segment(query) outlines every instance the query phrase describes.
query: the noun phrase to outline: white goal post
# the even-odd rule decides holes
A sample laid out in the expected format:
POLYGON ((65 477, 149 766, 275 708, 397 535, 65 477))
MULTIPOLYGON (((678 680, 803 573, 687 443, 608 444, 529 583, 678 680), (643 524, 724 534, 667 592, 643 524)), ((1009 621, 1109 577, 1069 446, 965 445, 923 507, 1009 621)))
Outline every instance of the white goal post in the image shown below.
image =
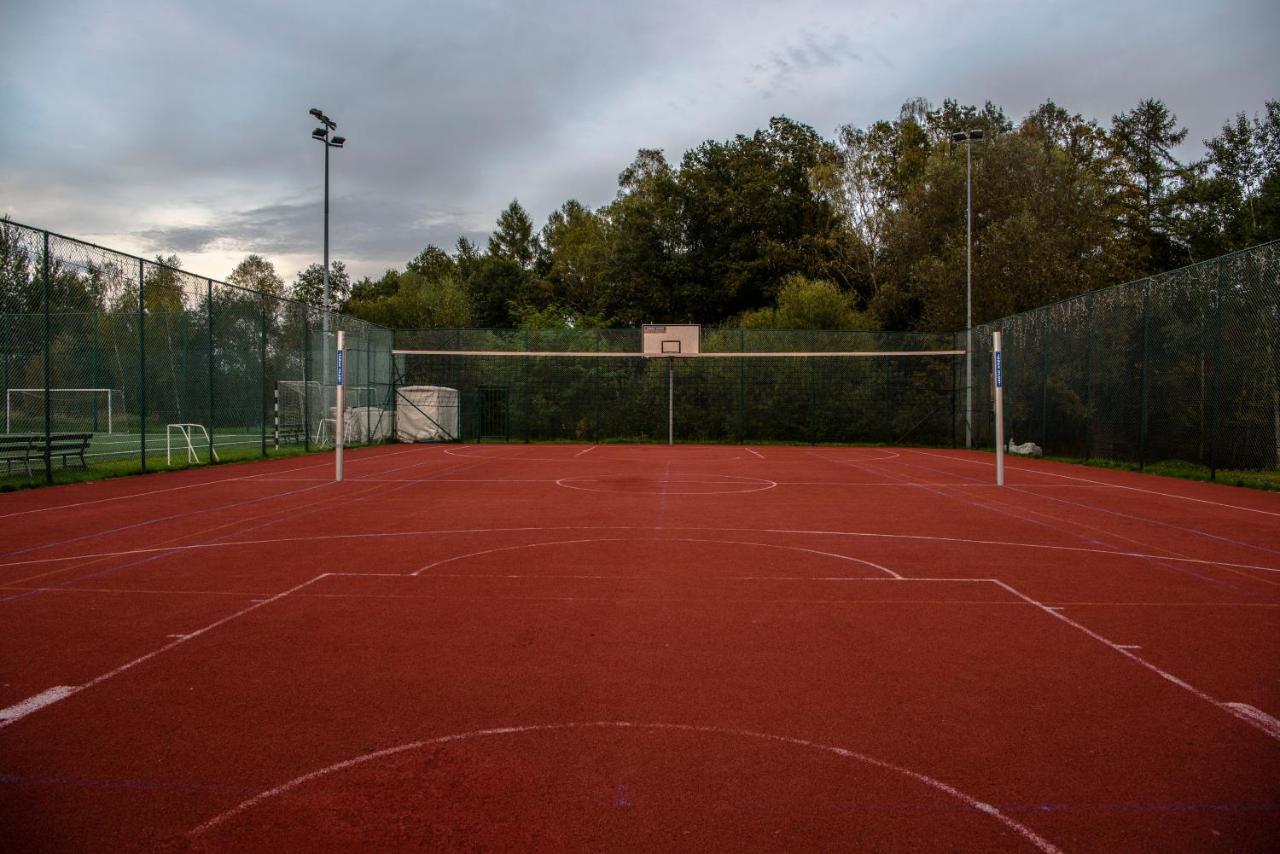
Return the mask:
MULTIPOLYGON (((125 417, 124 390, 107 388, 48 388, 53 426, 59 430, 89 430, 97 432, 115 433, 116 417, 125 417)), ((45 388, 8 388, 5 394, 5 433, 12 433, 14 424, 30 423, 43 431, 45 388)))

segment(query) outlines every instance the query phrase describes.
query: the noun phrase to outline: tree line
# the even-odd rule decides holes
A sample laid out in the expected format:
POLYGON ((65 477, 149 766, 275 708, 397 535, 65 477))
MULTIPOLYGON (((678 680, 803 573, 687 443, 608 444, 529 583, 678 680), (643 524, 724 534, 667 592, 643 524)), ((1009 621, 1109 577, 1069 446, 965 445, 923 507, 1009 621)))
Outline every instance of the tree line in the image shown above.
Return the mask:
MULTIPOLYGON (((330 284, 336 306, 358 317, 395 328, 518 327, 539 329, 629 326, 658 321, 782 328, 954 331, 965 327, 966 223, 966 151, 952 134, 982 131, 982 140, 972 142, 974 322, 981 323, 1104 286, 1150 275, 1280 237, 1280 100, 1268 100, 1258 115, 1237 114, 1204 144, 1203 157, 1184 163, 1177 154, 1188 133, 1164 101, 1146 98, 1105 125, 1047 101, 1015 123, 1000 106, 906 102, 895 119, 839 128, 831 140, 795 120, 779 116, 749 135, 705 141, 672 163, 661 150, 643 148, 619 175, 615 199, 597 209, 566 200, 539 229, 517 199, 501 212, 485 247, 461 236, 450 249, 429 245, 401 268, 353 282, 341 260, 331 262, 330 284)), ((227 277, 234 284, 319 305, 324 268, 312 263, 287 287, 270 260, 251 254, 227 277)), ((159 257, 156 262, 177 268, 178 258, 159 257)))

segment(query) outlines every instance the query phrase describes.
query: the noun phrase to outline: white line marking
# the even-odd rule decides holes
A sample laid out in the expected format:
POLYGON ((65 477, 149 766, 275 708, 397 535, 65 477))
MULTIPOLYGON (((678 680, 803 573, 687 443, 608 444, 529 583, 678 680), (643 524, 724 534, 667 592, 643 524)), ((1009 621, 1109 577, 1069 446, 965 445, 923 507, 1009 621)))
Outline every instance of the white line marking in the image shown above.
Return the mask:
POLYGON ((57 686, 48 689, 19 703, 0 710, 0 726, 5 726, 43 707, 51 704, 69 696, 77 690, 76 686, 57 686))
POLYGON ((595 445, 587 448, 575 454, 575 457, 579 457, 595 449, 595 445))
POLYGON ((903 576, 885 567, 870 561, 845 555, 796 546, 756 542, 689 538, 662 538, 617 537, 613 538, 595 538, 542 542, 500 547, 477 551, 442 559, 423 566, 408 575, 418 576, 430 569, 444 564, 490 554, 539 547, 610 542, 648 542, 659 543, 678 542, 707 543, 721 545, 743 545, 770 548, 775 548, 807 553, 863 564, 886 573, 889 577, 900 580, 903 576))
POLYGON ((744 449, 748 451, 748 452, 752 454, 761 459, 764 459, 764 456, 755 450, 749 447, 744 449))
POLYGON ((1061 621, 1114 650, 1175 685, 1187 691, 1198 698, 1215 706, 1225 708, 1237 717, 1254 726, 1276 740, 1280 740, 1280 727, 1273 731, 1264 723, 1254 718, 1245 716, 1237 710, 1216 700, 1204 692, 1132 652, 1124 646, 1114 643, 1080 623, 1069 618, 998 579, 986 579, 1021 599, 1033 605, 1056 619, 1061 621))
POLYGON ((425 529, 404 531, 350 533, 175 545, 14 561, 0 563, 0 568, 7 567, 167 552, 176 553, 198 549, 254 546, 349 539, 375 539, 451 535, 590 530, 650 530, 662 532, 690 531, 849 537, 912 541, 961 543, 969 545, 994 546, 1105 555, 1109 556, 1255 570, 1280 574, 1280 568, 1260 565, 1073 546, 921 535, 870 532, 792 529, 726 528, 687 526, 655 527, 615 525, 568 525, 564 526, 521 526, 490 528, 425 529))
POLYGON ((1139 650, 1143 648, 1139 645, 1136 645, 1118 644, 1117 647, 1123 650, 1139 650))
POLYGON ((264 802, 319 778, 377 760, 430 746, 478 738, 541 732, 567 731, 589 729, 628 729, 722 735, 781 743, 821 751, 909 777, 995 819, 1047 854, 1060 851, 1054 844, 997 808, 933 777, 866 754, 840 747, 799 738, 749 730, 715 726, 665 723, 641 723, 622 721, 592 721, 569 723, 502 727, 434 737, 372 752, 319 769, 267 790, 212 818, 188 832, 187 836, 198 836, 264 802))
MULTIPOLYGON (((1083 477, 1063 474, 1034 467, 1014 466, 1011 470, 1079 481, 1093 485, 1106 486, 1180 500, 1217 506, 1229 509, 1280 517, 1280 512, 1265 510, 1160 491, 1121 484, 1114 484, 1083 477)), ((919 453, 967 463, 982 465, 990 467, 991 463, 927 451, 916 451, 919 453)), ((1143 474, 1137 472, 1132 474, 1143 474)))
POLYGON ((1243 703, 1226 703, 1221 704, 1238 717, 1264 730, 1274 738, 1280 741, 1280 721, 1253 706, 1243 703))
POLYGON ((611 494, 652 495, 656 496, 687 495, 710 496, 746 494, 765 491, 778 487, 777 482, 768 479, 721 475, 692 474, 672 479, 650 478, 648 481, 663 484, 686 484, 731 487, 715 491, 673 491, 668 489, 658 492, 643 489, 629 490, 594 489, 589 486, 579 485, 584 483, 606 485, 612 482, 626 482, 631 479, 624 475, 603 475, 560 478, 555 484, 568 489, 611 494), (721 478, 720 480, 696 480, 704 477, 721 478))
MULTIPOLYGON (((281 474, 313 468, 331 466, 331 462, 326 461, 277 471, 272 471, 254 475, 241 475, 177 486, 82 501, 62 505, 34 508, 0 515, 2 519, 32 514, 72 509, 109 502, 145 497, 158 494, 240 481, 250 481, 259 480, 274 474, 281 474)), ((413 451, 397 451, 372 455, 358 455, 347 462, 366 462, 377 459, 405 454, 413 451)))
MULTIPOLYGON (((44 702, 38 708, 59 701, 89 688, 94 687, 141 664, 239 617, 285 597, 326 577, 329 573, 325 573, 276 595, 249 606, 169 643, 107 672, 80 686, 62 688, 63 693, 44 702)), ((0 729, 11 725, 18 718, 6 719, 0 716, 0 729)))

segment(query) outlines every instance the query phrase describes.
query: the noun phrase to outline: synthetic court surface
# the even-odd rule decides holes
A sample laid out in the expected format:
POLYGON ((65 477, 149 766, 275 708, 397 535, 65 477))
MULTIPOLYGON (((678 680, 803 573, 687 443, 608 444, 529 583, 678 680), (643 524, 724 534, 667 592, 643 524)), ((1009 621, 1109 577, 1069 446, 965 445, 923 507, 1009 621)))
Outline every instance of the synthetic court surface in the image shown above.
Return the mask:
POLYGON ((1280 818, 1280 495, 1035 461, 1010 460, 1005 489, 994 487, 992 456, 962 451, 817 447, 448 445, 383 447, 347 453, 347 481, 333 484, 329 457, 296 458, 0 495, 0 848, 25 851, 548 850, 1274 851, 1280 818))

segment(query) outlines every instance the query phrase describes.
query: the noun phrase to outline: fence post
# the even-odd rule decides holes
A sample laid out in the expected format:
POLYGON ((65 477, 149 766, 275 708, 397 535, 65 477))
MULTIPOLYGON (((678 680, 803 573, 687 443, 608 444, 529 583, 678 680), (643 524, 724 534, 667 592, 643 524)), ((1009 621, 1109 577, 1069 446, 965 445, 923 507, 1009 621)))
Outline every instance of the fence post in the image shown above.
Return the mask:
POLYGON ((214 341, 214 313, 212 295, 212 279, 207 279, 206 309, 207 315, 207 365, 208 387, 208 437, 210 462, 214 461, 214 439, 216 419, 215 415, 216 407, 215 384, 214 341))
MULTIPOLYGON (((595 405, 593 419, 593 443, 598 443, 600 434, 600 366, 601 358, 595 358, 593 362, 593 394, 595 405)), ((602 337, 600 331, 596 329, 595 334, 596 353, 602 351, 602 337)))
POLYGON ((1148 371, 1149 341, 1149 303, 1150 279, 1144 282, 1142 308, 1142 341, 1141 364, 1140 416, 1139 457, 1139 471, 1145 470, 1146 443, 1148 431, 1148 371))
POLYGON ((266 314, 267 298, 264 294, 260 294, 260 360, 261 364, 260 387, 260 428, 261 456, 268 457, 267 440, 267 329, 266 314))
POLYGON ((1093 312, 1093 292, 1089 291, 1086 295, 1086 360, 1085 393, 1084 455, 1084 462, 1088 462, 1091 455, 1092 397, 1092 368, 1093 358, 1092 347, 1093 343, 1092 338, 1093 326, 1092 322, 1093 312))
POLYGON ((1049 373, 1049 333, 1048 312, 1046 311, 1042 320, 1041 370, 1042 378, 1041 388, 1042 392, 1041 408, 1042 412, 1041 423, 1041 448, 1043 453, 1048 453, 1047 434, 1048 377, 1049 373))
MULTIPOLYGON (((91 374, 90 381, 90 388, 97 389, 99 385, 98 376, 98 307, 96 301, 93 310, 90 314, 91 330, 89 349, 91 374)), ((92 431, 96 434, 99 430, 99 413, 96 392, 90 392, 90 397, 92 413, 92 431)), ((107 391, 108 406, 110 409, 110 391, 107 391)), ((107 430, 112 431, 113 425, 109 422, 107 430)))
POLYGON ((139 257, 138 270, 138 316, 139 338, 139 387, 140 409, 140 463, 141 471, 145 473, 147 469, 147 397, 146 386, 145 301, 145 261, 139 257))
MULTIPOLYGON (((527 354, 523 357, 524 365, 524 399, 523 403, 524 441, 527 445, 530 439, 530 358, 527 354)), ((524 331, 524 351, 529 353, 529 331, 526 327, 524 331)))
MULTIPOLYGON (((746 397, 745 366, 746 360, 745 356, 740 355, 739 361, 739 414, 738 418, 739 428, 739 442, 747 441, 746 430, 746 397)), ((739 328, 739 353, 746 353, 745 329, 739 328)))
POLYGON ((44 392, 43 396, 44 412, 44 464, 47 483, 52 483, 51 454, 49 446, 51 431, 51 325, 50 308, 51 290, 50 281, 51 271, 49 234, 46 230, 43 234, 42 280, 43 298, 43 372, 44 392))
POLYGON ((1223 290, 1225 275, 1225 261, 1219 260, 1217 266, 1216 284, 1214 292, 1215 298, 1212 404, 1210 433, 1210 458, 1211 480, 1216 480, 1216 472, 1218 465, 1218 436, 1220 428, 1222 353, 1222 307, 1224 299, 1223 290))
POLYGON ((304 451, 310 452, 309 393, 310 355, 310 306, 306 304, 295 304, 296 309, 302 311, 303 339, 303 349, 302 384, 303 404, 302 423, 304 438, 304 451))

